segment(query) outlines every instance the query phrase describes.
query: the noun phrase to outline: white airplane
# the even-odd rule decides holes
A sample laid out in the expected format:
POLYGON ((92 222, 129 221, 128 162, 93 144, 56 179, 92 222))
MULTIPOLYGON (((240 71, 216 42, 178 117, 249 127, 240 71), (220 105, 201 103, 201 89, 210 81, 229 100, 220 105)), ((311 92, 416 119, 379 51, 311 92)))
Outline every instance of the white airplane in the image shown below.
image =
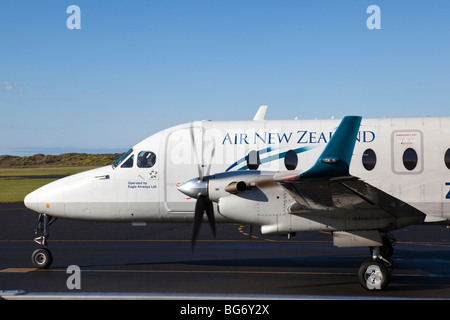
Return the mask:
POLYGON ((39 214, 36 243, 43 246, 32 254, 32 263, 39 268, 49 268, 53 258, 48 248, 49 225, 58 218, 82 220, 142 223, 171 222, 193 222, 192 243, 193 247, 202 222, 209 221, 214 233, 216 223, 237 223, 259 226, 262 234, 290 236, 302 231, 327 231, 332 233, 334 245, 338 247, 369 246, 372 256, 360 266, 359 279, 362 286, 369 290, 382 290, 388 286, 394 239, 388 232, 415 224, 450 224, 450 118, 398 118, 362 119, 353 115, 340 120, 303 120, 265 121, 266 106, 260 108, 252 121, 199 121, 176 126, 157 133, 137 144, 112 165, 84 172, 55 181, 27 195, 24 201, 26 206, 39 214))

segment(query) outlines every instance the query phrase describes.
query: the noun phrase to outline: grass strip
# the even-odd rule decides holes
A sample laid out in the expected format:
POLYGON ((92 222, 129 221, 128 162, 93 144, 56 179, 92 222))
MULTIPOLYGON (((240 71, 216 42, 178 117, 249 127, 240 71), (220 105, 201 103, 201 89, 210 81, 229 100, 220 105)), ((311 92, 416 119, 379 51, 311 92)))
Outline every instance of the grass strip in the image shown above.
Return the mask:
POLYGON ((85 171, 95 167, 65 167, 49 168, 4 168, 0 169, 0 203, 4 203, 23 202, 25 196, 29 193, 44 185, 57 180, 57 178, 51 178, 52 175, 59 176, 66 176, 85 171), (33 179, 29 179, 26 177, 33 177, 33 179), (46 178, 39 178, 40 175, 46 178))

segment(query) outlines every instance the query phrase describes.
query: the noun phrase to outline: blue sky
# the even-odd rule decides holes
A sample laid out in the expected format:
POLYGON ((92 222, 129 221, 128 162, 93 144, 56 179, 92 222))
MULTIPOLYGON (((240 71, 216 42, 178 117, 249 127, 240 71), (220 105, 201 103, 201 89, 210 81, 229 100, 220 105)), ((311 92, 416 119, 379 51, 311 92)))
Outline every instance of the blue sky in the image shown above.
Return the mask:
POLYGON ((342 1, 260 0, 172 0, 164 1, 142 0, 125 1, 1 0, 0 5, 0 154, 27 155, 38 153, 56 154, 68 152, 121 152, 145 138, 167 127, 194 120, 250 120, 260 105, 269 105, 267 119, 319 118, 340 117, 353 114, 365 117, 450 116, 450 0, 416 1, 346 0, 342 1), (379 5, 381 12, 381 30, 368 30, 366 8, 371 5, 379 5), (81 30, 69 30, 65 23, 70 16, 65 10, 73 4, 81 8, 81 30))

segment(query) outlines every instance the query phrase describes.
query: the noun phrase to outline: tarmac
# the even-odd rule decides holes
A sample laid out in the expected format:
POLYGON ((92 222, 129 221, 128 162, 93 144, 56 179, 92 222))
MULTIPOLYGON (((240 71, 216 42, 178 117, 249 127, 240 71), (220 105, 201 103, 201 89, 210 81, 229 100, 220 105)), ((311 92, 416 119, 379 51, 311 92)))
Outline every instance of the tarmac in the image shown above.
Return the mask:
POLYGON ((279 237, 265 237, 255 228, 250 235, 248 226, 233 224, 218 225, 217 238, 213 239, 207 223, 202 226, 196 247, 192 251, 190 244, 191 224, 149 224, 144 227, 134 227, 129 224, 100 223, 84 222, 58 219, 50 228, 49 248, 52 252, 54 259, 52 266, 46 270, 35 269, 31 263, 31 253, 40 246, 33 242, 38 215, 19 204, 0 204, 0 299, 34 299, 179 300, 297 300, 320 299, 356 300, 365 299, 450 299, 450 230, 441 226, 412 226, 392 233, 397 239, 393 258, 394 264, 388 289, 381 292, 369 292, 362 288, 357 279, 359 265, 370 256, 368 248, 337 248, 332 245, 332 235, 316 232, 299 233, 290 239, 279 237), (79 289, 71 289, 68 283, 74 279, 68 269, 72 264, 79 267, 78 281, 79 289))

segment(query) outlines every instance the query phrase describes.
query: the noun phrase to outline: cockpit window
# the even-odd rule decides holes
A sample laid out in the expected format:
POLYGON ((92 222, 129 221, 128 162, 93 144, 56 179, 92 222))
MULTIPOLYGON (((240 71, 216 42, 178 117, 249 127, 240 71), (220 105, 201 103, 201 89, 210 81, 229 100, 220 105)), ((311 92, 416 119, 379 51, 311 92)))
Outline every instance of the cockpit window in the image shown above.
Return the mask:
POLYGON ((141 168, 150 168, 155 164, 156 160, 156 156, 153 152, 147 151, 141 151, 138 155, 137 165, 141 168))
POLYGON ((128 156, 133 150, 134 149, 131 149, 129 150, 120 157, 113 165, 114 169, 115 168, 121 164, 128 156))
POLYGON ((121 168, 132 168, 133 166, 134 159, 134 155, 133 155, 125 161, 121 166, 121 168))

